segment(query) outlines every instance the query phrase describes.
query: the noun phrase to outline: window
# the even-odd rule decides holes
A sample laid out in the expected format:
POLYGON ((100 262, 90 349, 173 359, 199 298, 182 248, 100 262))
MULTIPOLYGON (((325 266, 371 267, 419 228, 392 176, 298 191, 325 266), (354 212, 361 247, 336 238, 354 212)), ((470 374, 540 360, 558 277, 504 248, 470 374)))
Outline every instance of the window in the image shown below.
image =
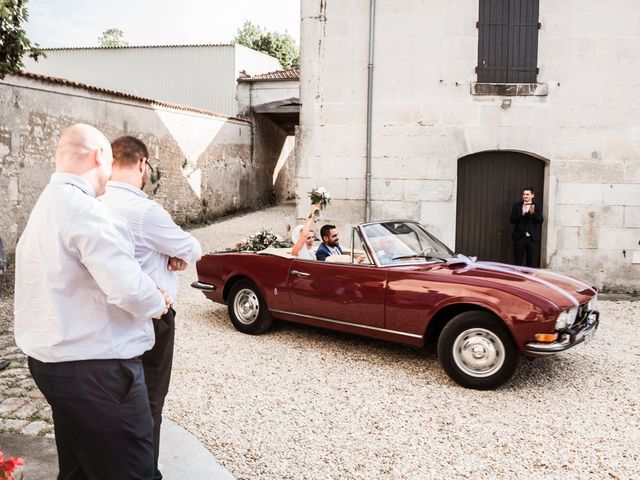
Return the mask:
POLYGON ((476 68, 479 83, 536 83, 537 68, 539 0, 480 0, 478 28, 478 64, 476 68))

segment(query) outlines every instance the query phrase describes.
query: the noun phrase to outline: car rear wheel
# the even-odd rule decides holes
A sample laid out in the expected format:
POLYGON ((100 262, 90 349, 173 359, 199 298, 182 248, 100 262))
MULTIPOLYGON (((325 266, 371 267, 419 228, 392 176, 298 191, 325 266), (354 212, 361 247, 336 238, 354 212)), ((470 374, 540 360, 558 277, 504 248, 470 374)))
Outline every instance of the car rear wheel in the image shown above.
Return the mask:
POLYGON ((506 326, 493 315, 487 312, 471 311, 459 314, 447 323, 442 331, 438 341, 438 357, 445 372, 456 382, 466 388, 481 390, 487 390, 496 388, 507 382, 514 374, 519 364, 520 354, 506 326))
POLYGON ((228 304, 229 316, 235 328, 243 333, 254 334, 263 333, 271 327, 273 320, 260 291, 254 283, 247 279, 243 279, 236 283, 232 288, 229 295, 228 304))

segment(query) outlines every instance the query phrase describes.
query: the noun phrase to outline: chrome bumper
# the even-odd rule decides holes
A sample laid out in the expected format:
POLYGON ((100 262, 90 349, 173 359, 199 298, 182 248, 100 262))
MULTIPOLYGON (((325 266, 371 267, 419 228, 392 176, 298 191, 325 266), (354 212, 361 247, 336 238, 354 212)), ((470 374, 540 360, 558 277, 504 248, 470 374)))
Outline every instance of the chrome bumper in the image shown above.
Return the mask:
POLYGON ((213 285, 196 281, 191 284, 191 287, 200 290, 204 292, 211 292, 215 291, 216 287, 213 285))
POLYGON ((559 333, 560 339, 554 342, 549 343, 531 342, 525 344, 525 352, 536 356, 543 355, 549 355, 562 352, 592 338, 599 325, 599 312, 594 310, 587 313, 586 320, 582 326, 578 330, 569 329, 559 333))

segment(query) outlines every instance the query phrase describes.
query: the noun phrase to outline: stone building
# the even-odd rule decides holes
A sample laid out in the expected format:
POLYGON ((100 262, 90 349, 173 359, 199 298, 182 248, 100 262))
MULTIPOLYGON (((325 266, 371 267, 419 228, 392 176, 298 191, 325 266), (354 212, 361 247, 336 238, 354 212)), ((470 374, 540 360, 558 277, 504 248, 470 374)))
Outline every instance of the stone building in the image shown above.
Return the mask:
POLYGON ((53 171, 55 146, 62 129, 78 122, 88 123, 97 127, 111 139, 127 134, 140 138, 148 145, 155 174, 146 188, 151 197, 163 205, 178 223, 202 222, 233 212, 260 207, 270 202, 273 189, 272 175, 281 152, 274 144, 281 146, 287 134, 264 124, 257 125, 247 119, 222 115, 198 108, 168 103, 62 79, 32 74, 8 75, 0 84, 0 232, 9 252, 13 252, 33 206, 53 171), (269 136, 269 141, 253 141, 257 135, 269 136))
MULTIPOLYGON (((607 290, 640 291, 640 79, 640 10, 634 0, 622 0, 607 8, 599 1, 479 0, 378 2, 362 0, 320 0, 302 3, 301 44, 301 108, 298 153, 298 196, 304 199, 313 186, 325 185, 335 197, 325 215, 344 228, 364 220, 399 217, 419 220, 454 249, 489 260, 512 261, 509 212, 524 186, 533 185, 545 218, 540 256, 542 266, 583 275, 607 290)), ((299 214, 306 212, 306 200, 299 202, 299 214)))

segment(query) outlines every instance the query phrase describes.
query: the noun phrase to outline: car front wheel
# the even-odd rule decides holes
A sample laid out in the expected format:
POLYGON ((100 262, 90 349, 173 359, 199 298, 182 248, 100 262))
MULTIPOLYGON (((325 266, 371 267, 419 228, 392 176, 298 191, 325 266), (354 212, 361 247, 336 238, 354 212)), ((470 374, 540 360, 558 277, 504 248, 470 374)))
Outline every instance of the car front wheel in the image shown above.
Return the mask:
POLYGON ((229 315, 232 322, 236 329, 244 333, 253 334, 263 333, 271 327, 273 320, 260 291, 254 283, 247 279, 238 282, 233 286, 229 294, 228 305, 229 315))
POLYGON ((507 382, 514 374, 519 364, 520 354, 506 326, 493 315, 487 312, 469 311, 458 315, 448 322, 442 331, 438 341, 438 357, 445 372, 456 382, 466 388, 481 390, 487 390, 496 388, 507 382))

